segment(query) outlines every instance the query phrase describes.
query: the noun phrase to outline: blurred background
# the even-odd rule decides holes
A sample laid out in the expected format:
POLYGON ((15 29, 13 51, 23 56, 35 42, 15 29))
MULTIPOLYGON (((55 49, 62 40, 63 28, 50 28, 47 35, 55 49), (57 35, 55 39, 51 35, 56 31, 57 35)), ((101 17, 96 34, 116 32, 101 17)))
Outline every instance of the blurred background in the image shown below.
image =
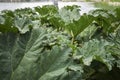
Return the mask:
POLYGON ((59 7, 60 8, 61 8, 68 5, 76 5, 81 6, 81 14, 88 12, 91 10, 98 8, 108 9, 112 10, 111 9, 117 8, 115 7, 120 7, 120 0, 0 0, 0 11, 2 10, 6 10, 6 9, 10 10, 14 10, 20 8, 25 8, 27 7, 32 8, 37 6, 50 5, 55 5, 59 7))
MULTIPOLYGON (((55 1, 53 0, 0 0, 0 2, 32 2, 35 1, 33 2, 38 1, 55 1)), ((97 1, 95 2, 103 1, 107 1, 105 2, 111 1, 120 2, 120 0, 57 0, 60 1, 97 1)))

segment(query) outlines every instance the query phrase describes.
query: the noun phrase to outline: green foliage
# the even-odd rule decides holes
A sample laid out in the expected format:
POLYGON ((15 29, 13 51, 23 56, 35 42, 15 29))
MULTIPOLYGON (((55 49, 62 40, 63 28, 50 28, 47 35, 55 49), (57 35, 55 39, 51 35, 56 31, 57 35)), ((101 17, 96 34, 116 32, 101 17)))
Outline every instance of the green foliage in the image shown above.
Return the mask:
POLYGON ((93 19, 92 16, 90 16, 85 14, 81 16, 79 20, 75 21, 71 22, 73 23, 67 24, 65 28, 66 28, 67 31, 68 29, 69 34, 71 31, 74 37, 75 37, 79 34, 92 23, 93 19))
POLYGON ((52 5, 49 5, 41 7, 36 7, 33 9, 28 8, 22 9, 18 9, 14 11, 7 10, 1 11, 0 16, 0 73, 0 80, 115 80, 119 80, 120 68, 120 8, 114 9, 113 11, 100 9, 92 11, 87 14, 80 15, 80 7, 75 5, 71 6, 66 6, 60 9, 52 5))

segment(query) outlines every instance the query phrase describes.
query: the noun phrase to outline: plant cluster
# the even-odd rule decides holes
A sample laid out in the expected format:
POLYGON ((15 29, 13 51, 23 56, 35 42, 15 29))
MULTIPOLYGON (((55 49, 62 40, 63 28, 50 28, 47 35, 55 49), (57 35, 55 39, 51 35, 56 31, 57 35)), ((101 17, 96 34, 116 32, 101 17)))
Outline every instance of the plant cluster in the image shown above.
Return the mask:
POLYGON ((60 9, 52 5, 47 5, 42 7, 36 7, 33 9, 29 8, 21 9, 16 9, 15 11, 5 10, 0 12, 0 80, 119 80, 120 70, 120 8, 117 8, 112 11, 108 10, 99 9, 97 10, 91 11, 80 16, 80 7, 75 5, 71 6, 66 6, 60 9))

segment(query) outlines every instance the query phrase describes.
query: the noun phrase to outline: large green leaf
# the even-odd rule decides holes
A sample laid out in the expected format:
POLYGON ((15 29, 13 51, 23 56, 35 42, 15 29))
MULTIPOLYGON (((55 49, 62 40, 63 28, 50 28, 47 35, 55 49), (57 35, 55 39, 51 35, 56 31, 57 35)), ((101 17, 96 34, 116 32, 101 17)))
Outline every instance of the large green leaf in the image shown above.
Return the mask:
POLYGON ((66 6, 59 10, 59 14, 61 18, 66 24, 71 23, 74 21, 76 21, 80 19, 80 12, 79 14, 80 9, 79 11, 80 7, 78 6, 75 5, 71 6, 66 6))
MULTIPOLYGON (((37 28, 35 29, 34 29, 30 32, 24 33, 26 34, 22 34, 4 33, 0 34, 0 73, 0 80, 63 80, 70 77, 68 75, 67 68, 72 64, 70 63, 73 61, 69 60, 69 55, 71 51, 71 50, 67 45, 69 41, 65 41, 67 40, 67 37, 61 35, 56 37, 54 35, 58 34, 51 30, 47 30, 43 28, 37 28), (51 33, 49 32, 52 31, 51 33)), ((78 68, 82 69, 79 67, 75 70, 77 70, 78 68)), ((70 74, 73 75, 73 73, 70 74)), ((78 75, 77 73, 76 75, 78 75)), ((70 78, 69 80, 71 80, 70 78)))
POLYGON ((0 34, 0 58, 1 56, 0 61, 0 65, 2 65, 0 68, 1 71, 0 72, 1 72, 0 75, 1 73, 0 78, 2 80, 10 80, 10 78, 12 75, 14 71, 17 67, 19 64, 19 63, 24 55, 26 47, 29 37, 29 33, 28 33, 24 35, 20 35, 20 37, 17 36, 20 34, 6 33, 6 34, 4 33, 2 34, 0 34))
POLYGON ((84 14, 84 15, 81 16, 79 20, 75 21, 72 22, 74 23, 71 23, 67 24, 65 28, 67 29, 65 30, 68 30, 70 34, 72 32, 75 38, 78 34, 79 34, 93 22, 93 17, 89 15, 84 14))
POLYGON ((88 41, 90 42, 85 42, 82 47, 83 48, 78 48, 78 51, 77 56, 79 56, 78 59, 82 60, 83 64, 89 66, 91 65, 92 61, 96 60, 100 62, 105 64, 108 68, 110 71, 112 69, 113 61, 114 63, 114 58, 111 53, 106 50, 107 46, 111 46, 113 45, 105 40, 99 40, 101 41, 94 39, 92 40, 88 41))
POLYGON ((24 33, 25 33, 30 30, 31 26, 32 26, 32 22, 29 18, 25 17, 21 18, 20 17, 16 17, 14 21, 14 25, 19 31, 19 32, 23 34, 24 33))

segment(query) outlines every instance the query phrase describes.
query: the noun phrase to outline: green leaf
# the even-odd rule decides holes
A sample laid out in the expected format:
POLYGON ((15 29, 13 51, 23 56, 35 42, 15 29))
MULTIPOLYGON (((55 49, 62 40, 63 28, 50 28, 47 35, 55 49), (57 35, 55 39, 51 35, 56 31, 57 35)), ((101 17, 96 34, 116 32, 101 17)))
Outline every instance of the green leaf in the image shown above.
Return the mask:
POLYGON ((85 14, 83 15, 82 15, 78 21, 73 21, 73 23, 67 24, 65 28, 67 28, 65 29, 69 31, 70 34, 71 30, 75 38, 78 34, 79 34, 92 23, 93 19, 92 16, 90 16, 85 14))
POLYGON ((1 15, 0 18, 0 32, 18 32, 17 28, 13 26, 13 18, 12 17, 6 16, 1 15))
POLYGON ((14 26, 18 28, 19 32, 23 34, 30 30, 30 29, 32 25, 32 21, 26 17, 20 18, 21 17, 16 17, 16 19, 14 21, 14 26))
MULTIPOLYGON (((72 67, 71 60, 67 60, 69 59, 69 54, 71 53, 71 49, 66 45, 69 43, 66 43, 67 37, 61 35, 56 38, 56 37, 57 31, 55 34, 55 31, 49 30, 42 28, 35 28, 37 29, 33 29, 30 33, 30 31, 25 33, 26 34, 16 34, 10 33, 6 34, 4 33, 0 34, 0 73, 0 80, 57 80, 55 79, 62 80, 70 77, 68 76, 70 75, 66 75, 67 71, 67 68, 71 65, 72 67), (51 43, 56 43, 53 45, 51 45, 51 43), (53 31, 50 33, 48 32, 53 31), (66 37, 66 40, 62 40, 65 39, 66 37), (62 38, 64 39, 61 39, 62 38)), ((78 70, 77 65, 75 70, 78 70)), ((74 72, 71 72, 71 74, 72 76, 74 72)), ((79 74, 74 74, 77 75, 79 74)), ((79 73, 81 73, 80 71, 79 73)))
POLYGON ((72 6, 66 6, 59 10, 59 13, 60 17, 65 23, 66 24, 73 23, 71 22, 76 21, 80 19, 80 12, 79 14, 80 9, 79 11, 80 7, 75 5, 74 5, 72 6))
POLYGON ((114 31, 118 26, 113 25, 117 22, 115 21, 117 21, 115 16, 116 16, 114 12, 115 11, 111 11, 100 9, 96 10, 95 10, 90 13, 91 16, 94 16, 94 20, 97 28, 98 27, 101 28, 101 33, 106 34, 104 35, 108 35, 110 33, 114 32, 114 31))
POLYGON ((114 57, 110 54, 112 53, 109 53, 106 49, 107 46, 111 46, 113 45, 105 40, 99 40, 101 41, 94 39, 92 40, 88 41, 90 42, 85 42, 82 47, 83 48, 79 48, 79 53, 78 51, 77 56, 81 55, 83 57, 79 58, 83 60, 81 61, 83 61, 84 65, 90 66, 93 60, 96 60, 100 62, 105 64, 108 68, 110 71, 112 68, 113 63, 114 61, 114 57))

